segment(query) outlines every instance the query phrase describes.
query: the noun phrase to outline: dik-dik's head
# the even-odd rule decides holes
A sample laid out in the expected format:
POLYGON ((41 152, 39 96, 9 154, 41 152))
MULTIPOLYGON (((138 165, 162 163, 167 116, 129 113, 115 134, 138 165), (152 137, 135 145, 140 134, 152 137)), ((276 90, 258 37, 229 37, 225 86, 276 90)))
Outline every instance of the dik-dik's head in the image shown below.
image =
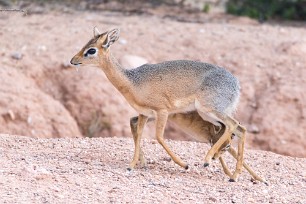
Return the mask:
POLYGON ((77 54, 71 59, 70 63, 73 65, 99 65, 100 61, 103 57, 104 56, 108 54, 109 48, 114 42, 118 40, 120 31, 118 30, 120 29, 114 29, 101 34, 95 26, 94 31, 94 36, 77 54))

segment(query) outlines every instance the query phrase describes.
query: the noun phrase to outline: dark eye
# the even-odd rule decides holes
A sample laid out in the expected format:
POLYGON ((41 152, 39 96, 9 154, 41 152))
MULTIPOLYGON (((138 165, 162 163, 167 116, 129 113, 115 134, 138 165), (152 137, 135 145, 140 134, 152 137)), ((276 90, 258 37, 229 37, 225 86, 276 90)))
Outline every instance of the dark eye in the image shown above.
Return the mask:
POLYGON ((92 48, 91 48, 85 53, 91 55, 92 55, 96 53, 96 49, 92 48))

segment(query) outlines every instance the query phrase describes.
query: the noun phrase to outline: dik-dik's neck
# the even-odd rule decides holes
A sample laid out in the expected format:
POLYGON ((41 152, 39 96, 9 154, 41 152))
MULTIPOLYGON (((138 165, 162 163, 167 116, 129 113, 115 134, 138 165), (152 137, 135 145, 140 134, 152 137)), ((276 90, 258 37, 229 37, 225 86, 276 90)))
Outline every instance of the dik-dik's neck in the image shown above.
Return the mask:
POLYGON ((111 53, 107 53, 107 54, 100 57, 100 67, 104 72, 107 77, 114 86, 124 95, 124 93, 128 92, 131 87, 131 84, 129 80, 126 76, 124 72, 125 71, 118 62, 112 55, 111 53))

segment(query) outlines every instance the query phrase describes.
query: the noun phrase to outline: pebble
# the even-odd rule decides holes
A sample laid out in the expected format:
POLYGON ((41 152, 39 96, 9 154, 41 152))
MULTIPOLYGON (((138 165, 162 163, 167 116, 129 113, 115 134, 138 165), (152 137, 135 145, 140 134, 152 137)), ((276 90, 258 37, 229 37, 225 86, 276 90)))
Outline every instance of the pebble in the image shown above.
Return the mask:
POLYGON ((257 125, 253 124, 251 124, 248 129, 249 132, 256 134, 260 133, 260 130, 257 125))
POLYGON ((15 52, 11 54, 11 58, 17 60, 21 60, 23 58, 23 54, 19 52, 15 52))
POLYGON ((32 117, 30 116, 28 116, 27 121, 28 124, 31 124, 32 122, 32 117))
POLYGON ((61 68, 65 69, 70 68, 73 66, 68 62, 64 62, 62 63, 61 64, 61 68))
POLYGON ((39 45, 37 49, 39 50, 37 51, 46 51, 47 49, 48 48, 44 45, 40 45, 40 47, 39 45))
POLYGON ((121 39, 120 38, 119 43, 124 45, 127 44, 127 40, 123 39, 121 39))
POLYGON ((205 33, 205 29, 200 29, 199 32, 201 33, 205 33))
POLYGON ((171 160, 171 158, 170 157, 166 157, 162 159, 165 161, 170 162, 171 160))
POLYGON ((8 110, 8 113, 11 119, 14 120, 15 120, 16 117, 15 116, 14 112, 12 110, 8 110))
POLYGON ((216 198, 210 197, 209 196, 209 200, 213 202, 216 202, 218 200, 216 198))

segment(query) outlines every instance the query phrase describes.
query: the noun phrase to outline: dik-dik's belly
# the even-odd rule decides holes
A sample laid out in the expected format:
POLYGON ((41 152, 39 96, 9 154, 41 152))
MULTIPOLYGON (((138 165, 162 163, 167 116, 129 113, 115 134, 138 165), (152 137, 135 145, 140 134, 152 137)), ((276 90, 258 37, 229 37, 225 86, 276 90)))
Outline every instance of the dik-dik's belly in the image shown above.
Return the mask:
POLYGON ((194 102, 188 103, 182 103, 180 102, 176 103, 172 104, 174 105, 168 106, 164 104, 160 104, 160 106, 157 105, 159 104, 155 104, 149 105, 151 104, 141 105, 136 104, 138 103, 131 104, 132 107, 140 114, 142 114, 151 118, 155 118, 156 114, 157 111, 162 110, 167 110, 169 114, 180 113, 185 113, 196 110, 195 109, 195 107, 194 102))
POLYGON ((146 92, 140 89, 133 97, 127 97, 130 104, 138 113, 151 117, 155 117, 157 112, 161 110, 166 111, 170 114, 177 113, 184 113, 196 110, 195 109, 195 95, 193 94, 181 96, 179 94, 173 93, 162 92, 158 93, 153 93, 151 90, 146 92))
POLYGON ((140 114, 147 116, 151 118, 155 118, 156 114, 156 111, 151 108, 147 106, 143 106, 136 104, 131 104, 132 107, 140 114))

